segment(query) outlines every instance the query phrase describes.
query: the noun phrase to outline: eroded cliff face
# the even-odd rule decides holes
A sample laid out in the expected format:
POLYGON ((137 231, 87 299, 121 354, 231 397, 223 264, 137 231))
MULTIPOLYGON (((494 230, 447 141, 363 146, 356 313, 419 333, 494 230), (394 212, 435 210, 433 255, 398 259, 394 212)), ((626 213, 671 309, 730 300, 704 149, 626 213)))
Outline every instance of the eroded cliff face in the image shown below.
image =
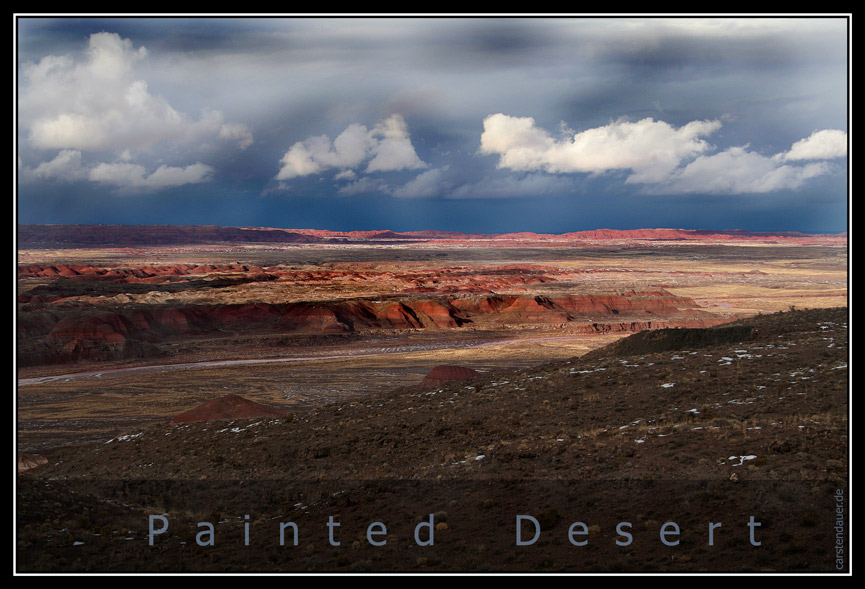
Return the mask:
POLYGON ((267 333, 294 334, 335 334, 414 330, 523 329, 565 329, 569 332, 585 334, 637 331, 663 327, 703 327, 719 323, 720 319, 700 309, 693 300, 659 290, 633 291, 548 297, 544 296, 485 296, 429 297, 394 300, 349 300, 272 304, 268 303, 209 305, 132 305, 109 308, 79 303, 71 305, 58 301, 53 304, 32 305, 19 315, 18 329, 19 365, 143 357, 161 354, 159 343, 219 335, 267 333))

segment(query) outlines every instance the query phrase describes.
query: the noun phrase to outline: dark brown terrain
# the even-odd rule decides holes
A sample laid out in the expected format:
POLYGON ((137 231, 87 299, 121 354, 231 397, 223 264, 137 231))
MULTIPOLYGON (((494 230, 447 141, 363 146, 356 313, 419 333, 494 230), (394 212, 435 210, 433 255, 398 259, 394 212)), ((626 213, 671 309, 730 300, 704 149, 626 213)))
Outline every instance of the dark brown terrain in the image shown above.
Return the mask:
MULTIPOLYGON (((832 309, 769 314, 742 322, 741 341, 718 344, 710 329, 694 334, 687 349, 664 349, 639 341, 598 351, 594 358, 551 363, 527 370, 490 374, 422 390, 402 390, 285 416, 151 425, 100 443, 54 451, 47 464, 18 477, 18 568, 23 571, 670 571, 833 572, 835 489, 847 490, 847 312, 832 309), (516 547, 516 515, 532 515, 542 534, 536 544, 516 547), (295 522, 300 529, 298 545, 279 546, 279 522, 295 522), (434 545, 418 546, 412 530, 433 516, 434 545), (383 522, 388 532, 384 546, 370 545, 364 531, 373 522, 383 522), (165 515, 169 530, 148 543, 148 515, 165 515), (675 522, 681 531, 677 547, 664 545, 657 534, 666 522, 675 522), (585 522, 587 546, 570 545, 567 532, 573 522, 585 522), (199 521, 215 524, 214 546, 198 546, 199 521), (629 521, 633 544, 620 548, 616 525, 629 521), (342 525, 331 546, 326 523, 332 515, 342 525), (709 522, 723 524, 711 547, 707 535, 709 522), (247 520, 250 542, 242 544, 247 520), (751 515, 761 527, 748 528, 751 515)), ((535 529, 525 523, 523 541, 531 540, 535 529)))
POLYGON ((133 230, 124 238, 137 245, 94 245, 93 229, 26 229, 18 265, 18 470, 16 505, 16 569, 20 572, 74 571, 553 572, 835 572, 836 506, 848 509, 848 312, 846 306, 846 237, 725 233, 599 233, 563 236, 470 236, 429 232, 344 234, 289 230, 318 243, 252 240, 248 232, 187 231, 199 241, 184 245, 162 227, 158 247, 133 230), (148 541, 148 518, 168 529, 148 541), (280 546, 280 522, 298 525, 297 547, 287 526, 280 546), (202 545, 206 524, 214 524, 214 545, 202 545), (517 515, 522 517, 522 547, 516 544, 517 515))

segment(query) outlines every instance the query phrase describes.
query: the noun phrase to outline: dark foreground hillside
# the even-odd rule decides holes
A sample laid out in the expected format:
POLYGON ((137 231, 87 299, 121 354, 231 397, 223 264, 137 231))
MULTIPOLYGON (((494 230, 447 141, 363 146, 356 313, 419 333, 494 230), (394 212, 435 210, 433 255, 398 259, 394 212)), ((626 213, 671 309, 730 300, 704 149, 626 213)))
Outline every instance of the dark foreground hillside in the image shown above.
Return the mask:
POLYGON ((146 572, 164 571, 477 572, 670 572, 831 572, 848 569, 848 309, 824 309, 759 316, 721 328, 636 334, 590 356, 516 372, 491 374, 280 417, 158 425, 99 443, 56 451, 45 465, 17 477, 17 571, 146 572))

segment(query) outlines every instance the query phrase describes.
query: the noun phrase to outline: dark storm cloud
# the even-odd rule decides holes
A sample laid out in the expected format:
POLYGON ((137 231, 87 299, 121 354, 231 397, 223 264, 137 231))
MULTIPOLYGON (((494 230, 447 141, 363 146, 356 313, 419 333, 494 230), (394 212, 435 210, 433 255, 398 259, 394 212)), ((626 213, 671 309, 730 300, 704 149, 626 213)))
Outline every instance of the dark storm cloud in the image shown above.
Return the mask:
POLYGON ((424 49, 426 63, 433 67, 453 67, 470 69, 491 66, 504 67, 537 63, 544 53, 559 47, 560 41, 545 21, 526 19, 445 19, 434 20, 426 33, 420 36, 420 46, 424 49))
MULTIPOLYGON (((262 30, 275 28, 278 21, 262 19, 227 17, 220 18, 132 17, 108 17, 80 18, 72 17, 50 18, 24 16, 17 20, 19 36, 18 52, 29 58, 42 56, 60 51, 65 52, 69 47, 84 46, 90 34, 107 31, 113 32, 147 46, 154 50, 186 52, 202 52, 236 50, 259 51, 263 48, 280 48, 284 46, 284 40, 277 41, 266 35, 261 35, 262 30)), ((291 24, 283 21, 279 26, 279 30, 290 30, 291 24)))
POLYGON ((58 219, 79 200, 96 222, 126 216, 194 218, 248 224, 279 217, 324 227, 358 222, 379 228, 414 229, 424 218, 472 230, 517 230, 520 222, 542 231, 544 217, 532 203, 543 203, 547 225, 566 232, 568 223, 628 224, 631 218, 655 225, 686 225, 683 213, 738 227, 737 211, 753 210, 752 220, 776 218, 803 224, 808 208, 832 211, 840 232, 847 220, 838 204, 845 201, 847 102, 846 20, 842 18, 759 19, 569 18, 303 18, 23 18, 18 21, 19 99, 19 214, 36 223, 41 215, 58 219), (789 155, 800 140, 808 142, 808 159, 789 155), (145 213, 147 202, 172 202, 171 207, 145 213), (831 195, 832 206, 816 202, 815 194, 831 195))
POLYGON ((746 38, 714 39, 671 32, 669 36, 634 37, 625 43, 605 46, 604 51, 600 56, 597 63, 607 65, 620 65, 635 77, 673 77, 686 71, 694 75, 701 75, 718 69, 753 70, 776 70, 780 68, 801 67, 800 45, 793 37, 776 35, 757 39, 746 38))

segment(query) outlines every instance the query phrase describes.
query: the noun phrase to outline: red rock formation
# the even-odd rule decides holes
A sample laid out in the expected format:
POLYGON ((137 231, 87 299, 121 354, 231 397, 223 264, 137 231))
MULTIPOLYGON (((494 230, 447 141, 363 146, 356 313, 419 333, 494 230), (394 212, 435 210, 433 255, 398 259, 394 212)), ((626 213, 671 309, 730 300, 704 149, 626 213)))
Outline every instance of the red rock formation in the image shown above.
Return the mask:
POLYGON ((420 328, 424 326, 410 307, 403 303, 394 303, 383 306, 376 317, 388 322, 392 327, 397 329, 412 328, 420 328))
POLYGON ((58 343, 76 339, 96 341, 112 345, 121 346, 127 339, 129 332, 129 326, 125 318, 116 314, 106 313, 98 316, 78 317, 74 316, 61 319, 47 336, 58 343))
POLYGON ((54 277, 59 276, 76 280, 103 281, 119 283, 161 283, 174 281, 187 277, 211 276, 216 275, 241 282, 252 282, 273 280, 278 276, 266 272, 263 268, 256 266, 251 267, 239 264, 217 265, 200 265, 186 264, 166 266, 128 267, 98 267, 83 265, 65 265, 47 266, 35 264, 18 266, 18 277, 54 277))
POLYGON ((352 331, 352 327, 339 319, 332 306, 326 304, 302 305, 290 305, 286 306, 285 318, 280 322, 283 327, 306 333, 320 333, 324 334, 343 333, 352 331))
POLYGON ((245 419, 262 417, 291 415, 288 410, 272 407, 251 401, 235 394, 229 394, 207 402, 195 408, 175 416, 170 422, 172 424, 198 421, 232 419, 245 419))
MULTIPOLYGON (((411 308, 417 313, 426 317, 433 326, 441 328, 455 328, 460 326, 465 321, 458 317, 456 308, 451 305, 450 301, 432 300, 420 301, 410 303, 411 308)), ((429 326, 427 322, 424 326, 429 326)))
POLYGON ((173 307, 152 305, 149 309, 96 307, 77 301, 55 302, 49 309, 36 303, 26 309, 20 307, 18 327, 19 361, 23 366, 46 362, 56 350, 55 362, 137 357, 158 352, 154 344, 171 338, 204 335, 216 332, 334 334, 380 330, 431 329, 457 329, 465 325, 497 329, 520 325, 538 328, 568 326, 569 330, 589 333, 640 330, 645 326, 698 325, 715 320, 716 316, 700 309, 693 300, 659 290, 546 297, 538 296, 482 296, 440 297, 400 301, 375 301, 353 300, 307 303, 214 305, 173 307))

